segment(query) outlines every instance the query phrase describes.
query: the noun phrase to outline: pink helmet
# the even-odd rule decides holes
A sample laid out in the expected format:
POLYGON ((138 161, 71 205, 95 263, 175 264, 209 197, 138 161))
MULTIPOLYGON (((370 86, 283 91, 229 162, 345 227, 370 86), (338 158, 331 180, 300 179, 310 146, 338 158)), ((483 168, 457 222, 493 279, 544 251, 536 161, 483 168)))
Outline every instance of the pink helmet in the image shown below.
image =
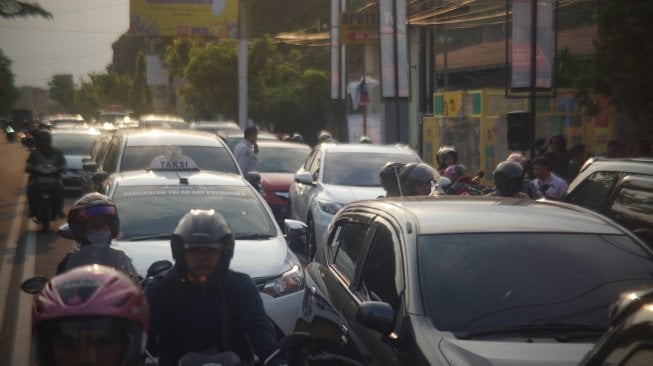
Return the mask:
POLYGON ((455 183, 457 179, 466 174, 466 171, 464 166, 459 164, 457 165, 452 165, 446 168, 444 174, 444 175, 452 181, 452 183, 455 183))
MULTIPOLYGON (((149 328, 149 309, 146 298, 141 290, 129 277, 114 269, 99 265, 79 267, 52 278, 35 297, 32 315, 32 323, 40 365, 46 365, 52 362, 57 340, 65 336, 76 341, 86 340, 95 336, 102 340, 111 337, 122 344, 121 364, 127 365, 138 364, 142 356, 149 328)), ((81 344, 76 348, 83 352, 81 344)))

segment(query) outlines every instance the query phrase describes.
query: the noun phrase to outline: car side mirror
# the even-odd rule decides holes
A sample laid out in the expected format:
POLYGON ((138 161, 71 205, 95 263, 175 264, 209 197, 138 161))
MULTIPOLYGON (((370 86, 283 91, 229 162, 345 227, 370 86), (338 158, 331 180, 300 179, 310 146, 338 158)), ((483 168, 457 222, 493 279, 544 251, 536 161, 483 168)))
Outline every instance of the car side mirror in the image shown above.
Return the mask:
POLYGON ((289 219, 285 219, 284 222, 286 236, 286 240, 291 247, 295 247, 296 243, 300 248, 306 241, 308 232, 308 228, 306 224, 300 221, 296 220, 289 219))
POLYGON ((356 313, 357 320, 364 326, 377 331, 384 335, 386 335, 393 331, 394 323, 394 311, 388 303, 376 301, 366 301, 361 304, 356 313))
POLYGON ((153 277, 173 267, 173 263, 168 260, 159 260, 154 262, 149 266, 149 267, 147 271, 146 277, 153 277))
POLYGON ((71 240, 75 240, 74 236, 68 224, 63 224, 65 225, 60 226, 58 230, 58 235, 63 238, 71 240))
POLYGON ((97 169, 97 163, 94 161, 90 161, 90 157, 89 159, 88 157, 89 161, 84 161, 83 164, 83 170, 86 172, 95 172, 97 169))
POLYGON ((308 185, 314 185, 313 176, 308 172, 302 172, 295 174, 294 179, 295 182, 308 185))
POLYGON ((49 278, 42 276, 38 276, 27 279, 21 285, 21 289, 25 292, 32 295, 38 293, 46 284, 49 278))

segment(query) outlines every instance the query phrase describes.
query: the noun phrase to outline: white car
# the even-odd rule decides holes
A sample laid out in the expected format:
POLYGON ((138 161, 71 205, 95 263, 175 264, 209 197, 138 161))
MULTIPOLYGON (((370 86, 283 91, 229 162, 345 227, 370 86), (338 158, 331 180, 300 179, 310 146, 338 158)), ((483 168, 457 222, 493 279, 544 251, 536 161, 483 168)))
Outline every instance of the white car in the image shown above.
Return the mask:
POLYGON ((376 198, 386 193, 381 186, 378 173, 387 162, 420 163, 420 159, 414 151, 404 145, 346 144, 325 143, 315 147, 303 165, 297 172, 289 192, 289 218, 305 222, 308 226, 308 236, 305 249, 308 257, 312 258, 317 243, 322 236, 333 215, 343 206, 348 203, 356 200, 376 198))
POLYGON ((91 147, 99 137, 99 132, 94 129, 53 129, 52 134, 52 145, 62 151, 65 157, 67 165, 67 170, 61 175, 65 190, 83 190, 84 180, 83 164, 84 160, 90 158, 91 147))
MULTIPOLYGON (((181 160, 173 161, 166 165, 164 156, 153 160, 149 170, 145 171, 119 173, 114 175, 107 195, 111 198, 117 207, 120 221, 120 234, 111 245, 124 251, 132 260, 136 269, 141 276, 145 277, 148 268, 153 262, 166 259, 173 261, 170 244, 170 236, 180 219, 192 209, 214 209, 222 214, 228 222, 235 236, 235 250, 230 269, 248 274, 256 283, 266 311, 280 334, 287 334, 293 329, 304 292, 303 270, 300 261, 290 249, 282 232, 275 220, 272 211, 259 193, 240 174, 200 171, 193 160, 186 156, 181 160), (175 165, 184 169, 160 169, 175 165)), ((300 232, 305 230, 301 223, 297 223, 300 232)))

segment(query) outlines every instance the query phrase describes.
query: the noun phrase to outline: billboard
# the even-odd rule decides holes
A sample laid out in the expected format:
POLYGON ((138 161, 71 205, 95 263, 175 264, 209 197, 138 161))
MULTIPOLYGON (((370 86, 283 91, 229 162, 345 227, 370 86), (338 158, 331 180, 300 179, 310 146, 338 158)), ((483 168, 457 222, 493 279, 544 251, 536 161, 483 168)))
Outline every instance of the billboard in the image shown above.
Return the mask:
POLYGON ((340 29, 340 36, 343 44, 350 45, 354 45, 377 44, 379 38, 378 17, 378 13, 366 12, 368 13, 360 13, 356 12, 350 13, 345 12, 341 14, 340 29))
POLYGON ((238 0, 130 0, 130 33, 135 35, 156 36, 204 37, 212 37, 221 38, 237 36, 238 0))

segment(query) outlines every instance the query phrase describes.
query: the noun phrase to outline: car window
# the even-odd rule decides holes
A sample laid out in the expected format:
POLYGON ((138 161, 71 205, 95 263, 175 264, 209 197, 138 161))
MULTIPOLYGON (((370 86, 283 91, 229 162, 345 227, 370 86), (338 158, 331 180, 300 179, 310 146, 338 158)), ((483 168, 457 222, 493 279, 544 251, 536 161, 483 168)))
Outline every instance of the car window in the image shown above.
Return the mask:
POLYGON ((612 190, 619 178, 619 172, 604 172, 600 171, 594 173, 589 176, 572 192, 568 195, 565 201, 585 207, 599 212, 609 198, 612 190))
POLYGON ((57 134, 53 134, 52 141, 53 139, 52 145, 55 147, 60 149, 66 155, 86 155, 90 153, 91 146, 96 139, 97 135, 73 135, 57 134))
MULTIPOLYGON (((234 159, 225 148, 216 146, 181 146, 184 155, 191 157, 202 170, 218 171, 239 174, 238 168, 234 159)), ((120 171, 127 171, 142 170, 146 169, 155 158, 164 154, 166 146, 129 146, 125 148, 121 163, 120 171)))
POLYGON ((260 152, 258 155, 257 167, 259 172, 295 173, 299 169, 306 158, 309 150, 277 147, 260 147, 260 152))
POLYGON ((173 231, 180 218, 192 209, 214 209, 222 214, 228 222, 237 239, 247 235, 276 236, 276 229, 264 205, 250 187, 234 186, 187 186, 171 185, 163 186, 118 187, 112 198, 118 208, 121 230, 126 240, 140 236, 148 236, 169 233, 173 231))
POLYGON ((380 186, 379 172, 387 162, 397 162, 408 163, 419 162, 419 158, 413 155, 401 154, 375 153, 356 153, 356 159, 351 158, 351 152, 329 152, 325 157, 324 171, 322 181, 326 184, 330 184, 351 186, 374 187, 380 186))
POLYGON ((318 180, 319 175, 322 156, 321 150, 317 149, 316 149, 312 159, 307 167, 308 171, 312 174, 314 182, 318 180))
POLYGON ((653 192, 642 189, 627 187, 622 187, 618 192, 611 206, 607 211, 607 215, 632 230, 643 228, 653 229, 653 192))
POLYGON ((370 244, 370 248, 367 254, 362 273, 361 284, 359 294, 361 294, 364 300, 382 301, 390 304, 396 312, 398 310, 399 298, 395 279, 397 271, 395 247, 393 246, 394 238, 390 229, 384 224, 378 223, 374 225, 376 229, 370 244))
POLYGON ((354 279, 355 267, 361 254, 361 248, 369 225, 358 222, 350 221, 345 221, 340 224, 338 235, 333 237, 330 247, 330 252, 332 256, 333 265, 349 284, 354 279))
POLYGON ((608 307, 623 293, 653 285, 653 254, 627 235, 572 234, 558 233, 480 233, 470 234, 423 235, 419 237, 417 261, 422 292, 430 320, 439 330, 466 331, 549 322, 584 324, 608 327, 608 307))
MULTIPOLYGON (((653 345, 648 343, 649 342, 647 338, 648 333, 644 334, 639 333, 637 334, 632 334, 627 339, 625 335, 623 337, 626 344, 622 344, 616 348, 607 356, 602 364, 607 365, 634 366, 643 366, 650 365, 653 358, 653 345)), ((647 326, 643 329, 648 329, 651 327, 647 326)))
POLYGON ((114 138, 108 148, 106 156, 103 167, 103 170, 109 174, 113 174, 117 169, 119 154, 119 141, 114 138))

